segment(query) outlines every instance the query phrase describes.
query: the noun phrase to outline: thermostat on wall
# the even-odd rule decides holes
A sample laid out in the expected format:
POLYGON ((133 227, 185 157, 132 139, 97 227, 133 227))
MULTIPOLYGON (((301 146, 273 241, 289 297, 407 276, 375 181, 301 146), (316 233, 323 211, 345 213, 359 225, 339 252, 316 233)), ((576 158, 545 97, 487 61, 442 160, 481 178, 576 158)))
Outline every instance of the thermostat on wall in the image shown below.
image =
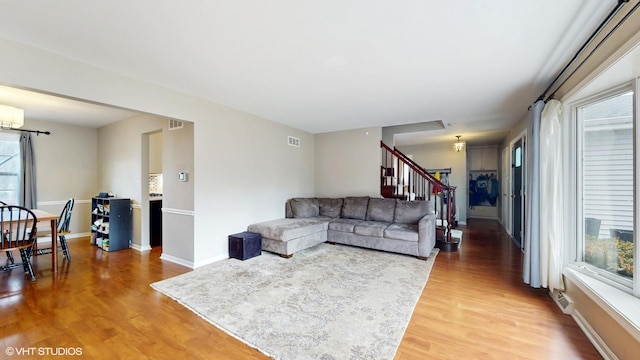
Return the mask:
POLYGON ((187 173, 185 172, 179 172, 178 175, 178 180, 182 182, 186 182, 187 180, 187 173))

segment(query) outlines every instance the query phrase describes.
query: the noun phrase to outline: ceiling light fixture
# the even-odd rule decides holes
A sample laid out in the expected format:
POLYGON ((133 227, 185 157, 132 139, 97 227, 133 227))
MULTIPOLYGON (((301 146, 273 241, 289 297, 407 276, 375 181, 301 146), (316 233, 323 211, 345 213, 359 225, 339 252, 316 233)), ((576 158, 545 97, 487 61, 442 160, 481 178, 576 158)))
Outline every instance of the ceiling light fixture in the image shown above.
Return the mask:
POLYGON ((0 128, 10 129, 13 128, 18 128, 24 125, 24 110, 13 107, 12 106, 0 105, 0 128))
POLYGON ((461 152, 464 147, 465 143, 460 140, 461 136, 462 135, 458 135, 456 136, 457 140, 454 144, 453 143, 455 151, 460 152, 461 152))

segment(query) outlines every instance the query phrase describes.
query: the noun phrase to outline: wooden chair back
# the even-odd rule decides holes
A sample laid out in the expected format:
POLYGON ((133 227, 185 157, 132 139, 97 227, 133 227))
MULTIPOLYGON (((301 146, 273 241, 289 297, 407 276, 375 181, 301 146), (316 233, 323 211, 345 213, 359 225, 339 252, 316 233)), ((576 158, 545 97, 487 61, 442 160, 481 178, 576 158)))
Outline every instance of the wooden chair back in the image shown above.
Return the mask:
POLYGON ((0 250, 22 249, 31 246, 34 242, 37 230, 36 226, 37 218, 31 210, 17 205, 8 205, 4 206, 0 206, 0 234, 3 234, 0 238, 0 250))

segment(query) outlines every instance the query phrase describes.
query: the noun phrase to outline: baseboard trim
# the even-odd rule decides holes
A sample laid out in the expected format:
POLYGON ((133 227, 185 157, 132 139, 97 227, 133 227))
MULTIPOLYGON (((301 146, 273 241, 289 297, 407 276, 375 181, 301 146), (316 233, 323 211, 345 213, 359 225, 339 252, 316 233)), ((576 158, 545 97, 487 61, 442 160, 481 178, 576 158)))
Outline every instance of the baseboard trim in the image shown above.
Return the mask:
POLYGON ((213 257, 200 261, 199 261, 194 264, 195 268, 196 268, 210 264, 223 260, 230 258, 228 254, 229 253, 213 257))
POLYGON ((164 260, 180 265, 193 269, 223 260, 228 259, 228 254, 214 257, 200 261, 194 263, 194 262, 190 261, 170 255, 163 253, 160 257, 161 260, 164 260))
POLYGON ((228 254, 221 255, 209 258, 201 261, 195 262, 190 261, 170 255, 163 253, 160 257, 161 260, 164 260, 180 265, 193 269, 223 260, 227 259, 229 258, 228 254))
POLYGON ((591 326, 581 314, 578 310, 574 309, 571 314, 572 317, 576 322, 596 349, 603 357, 606 360, 620 360, 607 345, 604 341, 591 326))
POLYGON ((141 253, 146 253, 151 251, 151 247, 149 245, 143 246, 136 244, 131 244, 131 249, 132 249, 141 253))
POLYGON ((190 261, 163 253, 162 253, 160 257, 161 260, 167 261, 192 269, 194 269, 194 263, 190 261))

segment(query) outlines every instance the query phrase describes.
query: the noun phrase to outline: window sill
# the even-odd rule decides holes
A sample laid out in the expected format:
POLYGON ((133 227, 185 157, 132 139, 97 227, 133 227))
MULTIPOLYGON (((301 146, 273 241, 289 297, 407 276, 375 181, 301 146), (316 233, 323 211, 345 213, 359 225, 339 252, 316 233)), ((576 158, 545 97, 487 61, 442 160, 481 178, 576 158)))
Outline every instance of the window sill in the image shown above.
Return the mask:
POLYGON ((588 274, 581 272, 580 267, 570 265, 564 268, 563 275, 569 279, 588 296, 614 319, 638 341, 640 341, 640 312, 636 309, 640 309, 640 299, 626 292, 606 283, 588 274))

